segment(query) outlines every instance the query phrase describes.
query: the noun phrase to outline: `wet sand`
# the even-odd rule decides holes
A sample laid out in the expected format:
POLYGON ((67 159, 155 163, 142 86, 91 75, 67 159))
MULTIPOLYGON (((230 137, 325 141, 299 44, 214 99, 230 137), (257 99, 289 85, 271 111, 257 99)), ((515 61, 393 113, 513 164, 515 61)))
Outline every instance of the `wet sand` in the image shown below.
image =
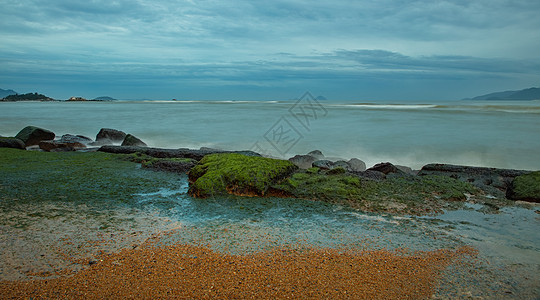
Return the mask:
POLYGON ((136 248, 127 248, 115 253, 103 254, 95 260, 88 262, 86 267, 75 273, 67 274, 57 273, 61 277, 36 280, 0 281, 0 298, 72 298, 107 299, 134 298, 243 299, 284 299, 288 298, 305 299, 321 298, 380 299, 429 299, 436 290, 443 269, 467 256, 476 254, 473 248, 408 253, 403 251, 315 248, 304 246, 283 247, 263 252, 239 255, 217 252, 202 245, 175 244, 171 245, 160 245, 158 236, 136 248))

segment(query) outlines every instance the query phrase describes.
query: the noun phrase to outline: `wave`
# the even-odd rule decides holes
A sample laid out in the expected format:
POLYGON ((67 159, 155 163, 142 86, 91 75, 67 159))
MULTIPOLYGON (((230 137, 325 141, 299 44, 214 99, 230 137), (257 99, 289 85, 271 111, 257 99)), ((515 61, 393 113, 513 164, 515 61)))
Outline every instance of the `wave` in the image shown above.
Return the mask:
POLYGON ((366 103, 355 103, 351 104, 326 104, 325 107, 331 107, 349 109, 376 110, 419 110, 449 112, 491 112, 514 113, 540 114, 540 105, 533 105, 537 103, 530 103, 529 105, 517 104, 506 104, 502 105, 486 104, 481 105, 475 104, 388 104, 366 103))

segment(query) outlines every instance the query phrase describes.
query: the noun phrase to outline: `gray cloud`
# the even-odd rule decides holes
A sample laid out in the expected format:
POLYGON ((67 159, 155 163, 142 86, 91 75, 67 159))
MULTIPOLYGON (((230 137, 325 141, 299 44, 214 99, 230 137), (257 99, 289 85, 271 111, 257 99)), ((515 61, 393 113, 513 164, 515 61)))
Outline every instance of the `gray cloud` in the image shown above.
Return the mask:
POLYGON ((540 18, 535 17, 540 9, 540 2, 492 0, 464 1, 404 1, 400 0, 360 1, 341 0, 331 1, 283 0, 269 1, 188 1, 142 0, 136 1, 4 0, 0 12, 0 80, 6 84, 23 86, 24 78, 40 78, 37 74, 49 74, 60 81, 65 77, 84 82, 101 82, 100 78, 107 77, 107 82, 126 84, 134 80, 169 83, 171 92, 175 91, 175 82, 189 82, 194 86, 238 86, 269 87, 310 85, 336 87, 354 94, 356 87, 377 84, 403 87, 399 80, 405 82, 433 80, 447 81, 449 85, 466 80, 478 82, 478 87, 483 89, 490 77, 495 87, 505 79, 509 88, 521 88, 540 80, 540 58, 536 52, 540 47, 540 18))

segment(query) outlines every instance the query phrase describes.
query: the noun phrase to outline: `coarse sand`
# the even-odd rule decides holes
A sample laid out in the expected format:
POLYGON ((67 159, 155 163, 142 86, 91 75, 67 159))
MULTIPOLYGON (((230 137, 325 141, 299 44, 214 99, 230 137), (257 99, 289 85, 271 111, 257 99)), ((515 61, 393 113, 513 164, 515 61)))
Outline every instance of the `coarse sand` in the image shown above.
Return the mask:
POLYGON ((135 249, 126 249, 110 254, 105 254, 99 259, 92 261, 89 266, 70 276, 66 275, 51 279, 8 281, 0 281, 0 299, 39 299, 44 298, 81 299, 113 299, 136 298, 146 299, 167 298, 194 299, 341 299, 429 299, 435 291, 442 271, 449 265, 465 257, 477 254, 473 248, 465 247, 454 250, 439 250, 424 252, 413 252, 393 250, 374 250, 319 248, 305 246, 276 248, 265 252, 236 255, 214 251, 203 245, 184 244, 162 245, 147 243, 135 249))

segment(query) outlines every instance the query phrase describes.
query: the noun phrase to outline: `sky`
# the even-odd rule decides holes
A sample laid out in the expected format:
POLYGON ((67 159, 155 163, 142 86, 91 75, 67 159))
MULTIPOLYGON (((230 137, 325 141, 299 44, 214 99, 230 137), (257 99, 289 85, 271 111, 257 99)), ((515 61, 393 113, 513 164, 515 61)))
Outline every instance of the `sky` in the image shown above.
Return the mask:
POLYGON ((0 0, 0 88, 14 90, 20 93, 38 92, 57 99, 66 99, 72 96, 90 98, 107 95, 117 99, 282 100, 297 98, 307 91, 330 99, 371 101, 384 100, 454 100, 499 91, 520 89, 540 86, 540 0, 465 0, 461 1, 413 0, 334 0, 330 1, 286 0, 273 1, 171 0, 0 0))

